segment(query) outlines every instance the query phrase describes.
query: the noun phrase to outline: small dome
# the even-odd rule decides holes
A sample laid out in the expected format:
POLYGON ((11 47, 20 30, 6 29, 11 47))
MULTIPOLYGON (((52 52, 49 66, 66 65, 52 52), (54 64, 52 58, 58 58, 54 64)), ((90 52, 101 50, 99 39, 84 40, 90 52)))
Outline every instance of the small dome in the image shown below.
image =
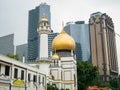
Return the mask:
POLYGON ((43 15, 41 21, 48 21, 45 15, 43 15))
POLYGON ((59 59, 59 57, 56 52, 52 57, 52 59, 59 59))
POLYGON ((52 49, 55 50, 74 50, 75 48, 75 43, 74 39, 65 32, 64 29, 63 29, 61 33, 54 38, 52 44, 52 49))

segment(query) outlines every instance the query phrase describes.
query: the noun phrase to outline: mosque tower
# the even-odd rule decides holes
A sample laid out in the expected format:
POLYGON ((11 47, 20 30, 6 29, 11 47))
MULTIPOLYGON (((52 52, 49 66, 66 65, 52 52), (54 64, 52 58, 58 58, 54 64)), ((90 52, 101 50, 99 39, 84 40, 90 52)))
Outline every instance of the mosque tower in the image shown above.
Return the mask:
POLYGON ((75 42, 72 37, 67 34, 64 30, 64 25, 63 28, 60 34, 56 36, 53 40, 52 44, 53 56, 51 57, 50 72, 50 81, 56 84, 59 89, 64 88, 62 89, 67 89, 67 88, 71 90, 77 90, 77 70, 75 56, 74 52, 75 46, 75 42))
POLYGON ((50 24, 45 15, 43 15, 41 21, 39 22, 39 26, 37 30, 39 34, 39 45, 38 50, 39 48, 39 54, 37 60, 36 61, 37 65, 38 63, 39 69, 41 72, 42 73, 47 75, 48 77, 49 75, 49 69, 50 59, 48 57, 48 34, 50 34, 51 33, 50 24))
POLYGON ((51 33, 50 26, 48 25, 50 25, 45 15, 43 15, 41 21, 40 21, 38 30, 37 30, 39 34, 39 40, 40 38, 39 43, 40 48, 39 51, 39 57, 37 57, 41 59, 42 58, 48 58, 48 34, 51 33))

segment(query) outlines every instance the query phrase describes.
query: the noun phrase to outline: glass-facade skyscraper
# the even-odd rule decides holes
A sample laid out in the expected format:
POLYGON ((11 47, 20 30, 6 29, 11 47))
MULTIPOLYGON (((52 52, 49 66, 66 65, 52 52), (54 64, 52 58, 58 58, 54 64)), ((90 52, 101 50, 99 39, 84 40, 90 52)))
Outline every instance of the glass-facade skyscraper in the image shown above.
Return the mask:
POLYGON ((64 28, 65 31, 74 38, 76 45, 75 53, 76 55, 76 60, 79 61, 89 61, 90 59, 90 51, 89 36, 89 25, 84 23, 84 21, 78 21, 74 23, 67 23, 67 24, 64 28))
POLYGON ((20 44, 22 45, 17 45, 16 48, 16 55, 18 55, 19 61, 23 62, 26 62, 27 58, 27 44, 20 44), (23 60, 24 58, 24 61, 23 60))
POLYGON ((51 17, 50 6, 45 3, 42 3, 34 9, 30 10, 29 13, 28 29, 28 53, 27 57, 28 55, 27 59, 29 63, 30 62, 35 61, 38 56, 38 50, 39 44, 37 28, 38 28, 39 22, 41 19, 43 15, 45 15, 49 22, 50 24, 51 22, 51 17))
POLYGON ((52 55, 52 42, 54 38, 54 37, 58 35, 58 33, 50 33, 52 34, 48 34, 48 56, 51 57, 52 55))
POLYGON ((9 34, 11 35, 8 35, 0 37, 0 54, 6 55, 10 53, 10 54, 14 54, 14 34, 9 34))

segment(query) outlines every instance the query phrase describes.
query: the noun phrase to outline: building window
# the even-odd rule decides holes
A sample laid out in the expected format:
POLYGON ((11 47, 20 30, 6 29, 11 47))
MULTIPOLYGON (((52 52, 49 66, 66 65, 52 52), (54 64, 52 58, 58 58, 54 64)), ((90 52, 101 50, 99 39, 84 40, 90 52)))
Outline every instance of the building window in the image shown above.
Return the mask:
POLYGON ((16 68, 14 68, 14 78, 16 78, 17 80, 18 74, 18 69, 16 68))
POLYGON ((35 75, 33 75, 33 82, 37 82, 37 76, 35 75))
POLYGON ((41 77, 39 75, 39 84, 41 84, 41 77))
POLYGON ((44 23, 44 26, 46 26, 46 23, 44 23))
POLYGON ((44 84, 44 78, 43 76, 42 80, 43 86, 44 84))
POLYGON ((31 78, 31 74, 29 72, 28 74, 28 81, 29 83, 31 79, 29 78, 31 78))
POLYGON ((24 80, 24 70, 21 70, 21 80, 24 80))
POLYGON ((76 85, 76 77, 74 73, 74 88, 76 85))
POLYGON ((10 66, 5 66, 5 75, 8 76, 9 76, 10 66))

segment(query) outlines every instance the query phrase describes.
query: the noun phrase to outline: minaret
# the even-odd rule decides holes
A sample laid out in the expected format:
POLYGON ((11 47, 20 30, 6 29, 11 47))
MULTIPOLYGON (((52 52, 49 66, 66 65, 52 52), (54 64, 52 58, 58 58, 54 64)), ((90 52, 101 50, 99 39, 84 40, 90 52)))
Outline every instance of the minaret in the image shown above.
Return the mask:
POLYGON ((38 59, 47 59, 48 57, 48 34, 52 32, 51 31, 50 28, 49 23, 45 15, 44 14, 39 24, 39 27, 37 31, 38 31, 39 35, 39 48, 38 46, 39 50, 39 54, 38 59))
POLYGON ((48 54, 48 34, 51 33, 50 26, 49 28, 49 23, 45 15, 43 15, 43 16, 40 22, 39 21, 39 26, 37 30, 39 34, 39 48, 38 46, 39 50, 39 55, 36 61, 37 65, 38 65, 39 69, 41 72, 42 73, 46 75, 47 76, 49 76, 49 65, 51 61, 50 59, 49 61, 48 54))

